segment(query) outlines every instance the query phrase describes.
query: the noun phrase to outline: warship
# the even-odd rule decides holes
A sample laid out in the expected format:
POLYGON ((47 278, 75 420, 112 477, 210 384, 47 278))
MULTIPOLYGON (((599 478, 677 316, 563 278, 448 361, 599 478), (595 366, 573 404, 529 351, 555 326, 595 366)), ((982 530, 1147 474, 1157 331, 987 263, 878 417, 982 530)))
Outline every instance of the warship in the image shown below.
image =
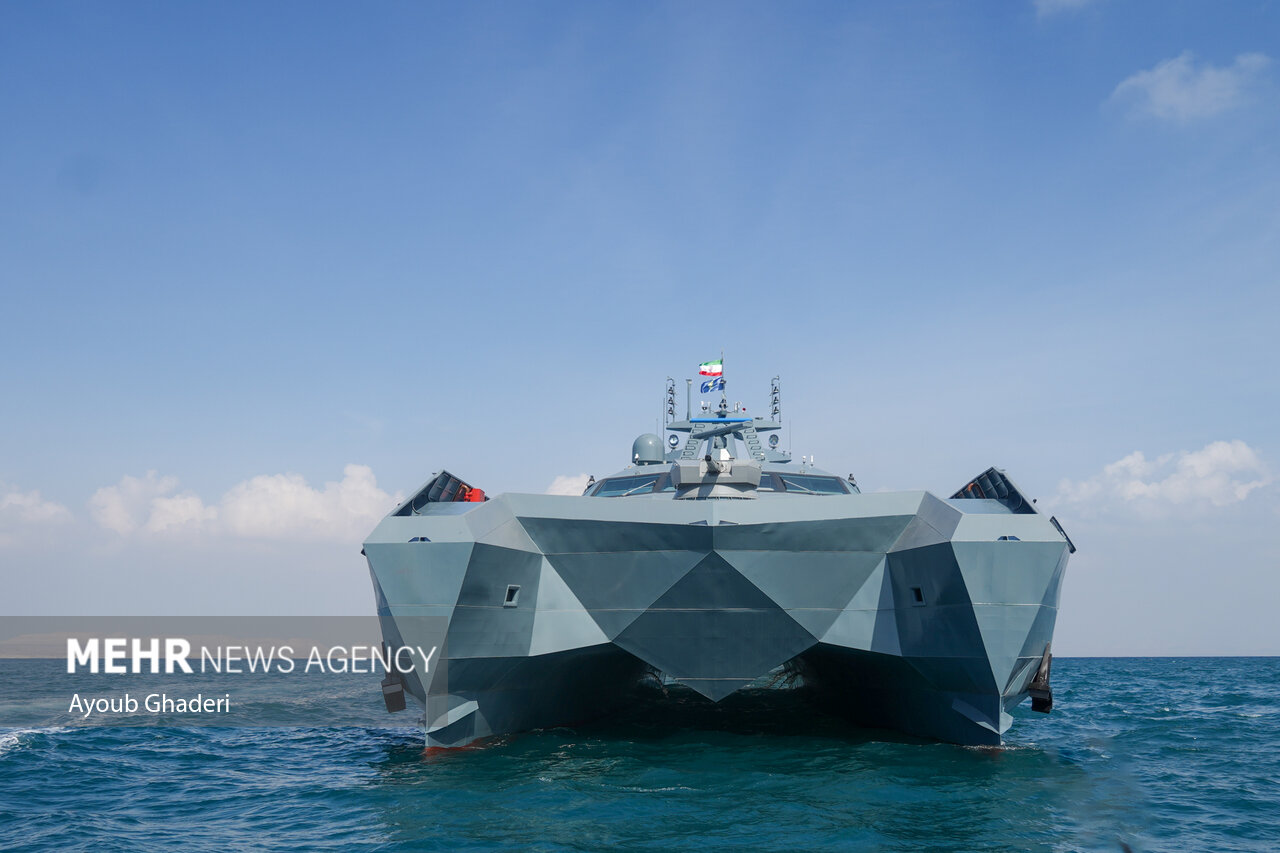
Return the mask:
POLYGON ((782 674, 821 704, 855 723, 964 745, 1000 745, 1014 708, 1030 696, 1033 711, 1051 710, 1051 642, 1065 566, 1075 547, 1055 517, 1046 517, 1000 468, 988 468, 945 499, 927 491, 862 492, 853 476, 841 477, 780 449, 780 382, 773 378, 766 418, 728 403, 720 362, 701 367, 712 378, 699 388, 722 393, 695 409, 687 392, 685 416, 677 420, 674 380, 667 381, 662 432, 636 437, 625 469, 588 483, 582 495, 510 494, 492 496, 445 470, 439 472, 382 520, 364 543, 384 645, 438 650, 410 672, 390 672, 381 684, 388 711, 405 710, 407 694, 421 710, 428 746, 457 747, 487 736, 573 724, 610 714, 633 700, 642 682, 681 683, 712 702, 782 674))

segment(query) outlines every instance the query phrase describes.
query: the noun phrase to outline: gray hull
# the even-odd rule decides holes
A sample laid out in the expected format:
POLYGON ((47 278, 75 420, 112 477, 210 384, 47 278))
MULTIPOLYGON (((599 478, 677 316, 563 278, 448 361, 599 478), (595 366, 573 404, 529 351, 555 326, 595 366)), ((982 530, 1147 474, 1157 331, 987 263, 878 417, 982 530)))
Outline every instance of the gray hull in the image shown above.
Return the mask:
POLYGON ((1010 511, 1008 500, 944 499, 920 491, 872 494, 763 496, 752 500, 676 500, 660 495, 619 499, 510 494, 480 503, 430 503, 387 517, 364 543, 386 643, 438 649, 431 662, 398 680, 421 708, 429 745, 458 746, 483 736, 585 721, 616 709, 636 683, 656 672, 682 683, 715 702, 783 665, 795 670, 826 704, 855 722, 963 744, 998 744, 1048 653, 1070 544, 1055 523, 1033 510, 1010 511))

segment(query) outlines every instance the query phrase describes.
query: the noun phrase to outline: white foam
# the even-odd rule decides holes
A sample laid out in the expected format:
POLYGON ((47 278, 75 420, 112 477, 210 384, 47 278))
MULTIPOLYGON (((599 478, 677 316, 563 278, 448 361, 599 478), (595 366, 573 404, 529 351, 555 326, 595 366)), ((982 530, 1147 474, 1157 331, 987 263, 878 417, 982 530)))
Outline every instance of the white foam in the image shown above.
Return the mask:
POLYGON ((20 747, 24 741, 24 736, 64 731, 67 727, 47 727, 43 728, 12 729, 0 731, 0 758, 20 747))
POLYGON ((22 734, 27 733, 25 729, 16 731, 0 733, 0 756, 3 756, 20 744, 22 734))

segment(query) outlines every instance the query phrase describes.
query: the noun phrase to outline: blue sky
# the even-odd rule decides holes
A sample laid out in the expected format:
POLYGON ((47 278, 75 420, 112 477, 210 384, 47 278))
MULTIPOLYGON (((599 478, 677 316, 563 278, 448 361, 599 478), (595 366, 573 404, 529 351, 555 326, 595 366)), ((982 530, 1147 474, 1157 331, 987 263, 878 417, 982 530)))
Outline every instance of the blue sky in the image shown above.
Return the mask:
POLYGON ((545 491, 558 478, 615 470, 657 414, 664 381, 725 350, 732 397, 762 407, 770 376, 781 373, 792 448, 875 489, 926 488, 947 493, 995 463, 1060 517, 1079 544, 1065 591, 1056 647, 1062 653, 1280 653, 1272 606, 1280 597, 1280 492, 1271 481, 1280 457, 1280 287, 1280 6, 1273 2, 1205 3, 1042 0, 1024 3, 385 4, 374 10, 339 4, 0 4, 0 396, 0 566, 12 613, 363 612, 371 602, 357 542, 389 503, 443 465, 491 491, 545 491))

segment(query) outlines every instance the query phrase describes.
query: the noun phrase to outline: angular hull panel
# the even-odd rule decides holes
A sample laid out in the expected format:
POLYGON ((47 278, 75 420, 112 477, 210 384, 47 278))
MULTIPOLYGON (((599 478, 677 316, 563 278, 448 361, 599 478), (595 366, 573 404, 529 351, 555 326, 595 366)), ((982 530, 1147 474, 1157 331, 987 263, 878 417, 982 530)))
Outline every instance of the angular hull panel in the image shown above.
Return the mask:
POLYGON ((859 723, 965 744, 999 743, 1013 707, 1024 698, 1050 643, 1069 544, 1054 525, 1037 513, 1004 513, 920 491, 742 500, 610 500, 588 497, 506 495, 482 503, 427 505, 419 514, 389 516, 365 543, 386 643, 438 649, 430 664, 401 678, 405 690, 423 709, 429 743, 451 747, 488 735, 577 722, 610 712, 646 673, 663 673, 715 702, 784 664, 800 672, 818 696, 859 723))

